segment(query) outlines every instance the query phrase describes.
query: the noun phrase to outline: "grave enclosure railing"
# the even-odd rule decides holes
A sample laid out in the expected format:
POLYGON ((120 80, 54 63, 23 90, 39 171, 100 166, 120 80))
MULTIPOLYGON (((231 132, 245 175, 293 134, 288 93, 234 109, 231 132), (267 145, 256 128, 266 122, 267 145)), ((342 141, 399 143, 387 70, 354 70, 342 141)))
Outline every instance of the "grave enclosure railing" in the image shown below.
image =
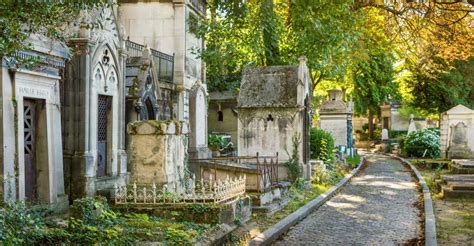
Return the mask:
POLYGON ((203 203, 213 203, 220 204, 232 201, 245 194, 246 175, 232 178, 227 177, 225 180, 213 180, 211 177, 209 181, 202 180, 198 181, 192 180, 189 188, 180 193, 170 190, 166 184, 160 187, 156 183, 148 184, 137 184, 136 182, 127 186, 119 186, 115 185, 115 204, 148 205, 184 204, 203 203))
POLYGON ((201 159, 191 160, 194 162, 206 161, 210 162, 213 170, 214 179, 218 178, 217 177, 217 167, 219 163, 231 163, 239 165, 242 164, 256 164, 257 182, 258 192, 266 191, 269 187, 273 187, 278 185, 279 180, 278 179, 278 159, 279 153, 277 152, 275 156, 261 156, 257 151, 256 156, 238 156, 218 157, 214 157, 210 159, 201 159))

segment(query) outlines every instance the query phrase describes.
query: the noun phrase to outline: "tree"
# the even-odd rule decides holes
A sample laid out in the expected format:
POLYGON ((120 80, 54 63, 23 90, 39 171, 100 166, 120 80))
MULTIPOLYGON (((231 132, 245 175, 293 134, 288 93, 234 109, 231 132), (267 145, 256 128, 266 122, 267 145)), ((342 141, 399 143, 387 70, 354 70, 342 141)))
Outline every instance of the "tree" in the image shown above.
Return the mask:
POLYGON ((224 90, 238 87, 243 67, 249 65, 260 66, 294 64, 298 62, 298 56, 305 55, 308 59, 308 66, 312 73, 313 88, 324 78, 342 77, 345 73, 345 68, 348 64, 347 56, 358 35, 357 22, 356 16, 352 14, 351 5, 352 1, 348 0, 331 1, 327 0, 297 0, 293 1, 281 0, 265 0, 261 1, 253 0, 246 1, 232 0, 209 0, 208 4, 209 10, 208 18, 201 23, 198 33, 206 39, 207 49, 198 52, 203 58, 207 65, 207 81, 209 90, 224 90))
POLYGON ((393 58, 382 50, 375 50, 369 57, 369 59, 360 61, 355 65, 353 73, 355 104, 355 110, 362 115, 368 115, 369 137, 373 139, 373 130, 374 132, 373 121, 374 115, 379 114, 379 106, 383 101, 396 94, 397 86, 393 81, 394 75, 393 62, 393 58))
POLYGON ((450 109, 458 104, 462 104, 468 107, 474 107, 474 76, 472 68, 474 67, 474 56, 465 61, 461 60, 454 61, 452 67, 447 65, 447 63, 444 59, 438 58, 435 61, 442 70, 435 70, 427 72, 415 67, 411 67, 411 73, 405 81, 410 89, 409 93, 412 95, 412 100, 408 102, 414 107, 426 109, 430 113, 438 114, 450 109))
MULTIPOLYGON (((56 41, 64 41, 67 37, 65 30, 78 16, 81 10, 86 10, 96 8, 109 7, 113 5, 113 2, 108 0, 75 0, 53 1, 26 1, 4 0, 0 2, 0 58, 14 58, 17 51, 24 50, 32 50, 32 45, 28 42, 28 38, 33 34, 41 35, 56 41)), ((20 63, 25 62, 17 57, 14 61, 20 63)))

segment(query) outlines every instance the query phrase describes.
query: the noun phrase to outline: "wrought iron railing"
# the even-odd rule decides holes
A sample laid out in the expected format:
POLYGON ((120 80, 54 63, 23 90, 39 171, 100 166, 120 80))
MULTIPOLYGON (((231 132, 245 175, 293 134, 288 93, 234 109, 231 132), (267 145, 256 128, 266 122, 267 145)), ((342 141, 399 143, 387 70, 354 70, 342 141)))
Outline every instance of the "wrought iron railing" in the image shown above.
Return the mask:
POLYGON ((190 1, 192 6, 196 9, 203 14, 207 13, 206 12, 206 0, 192 0, 190 1))
POLYGON ((214 157, 211 159, 203 159, 189 160, 195 162, 206 161, 212 163, 211 169, 213 169, 214 180, 217 176, 217 167, 219 163, 233 163, 238 165, 241 164, 245 164, 256 165, 257 179, 257 192, 265 192, 270 188, 278 185, 279 180, 278 163, 278 151, 275 156, 261 156, 257 151, 256 156, 240 156, 218 157, 214 157))
MULTIPOLYGON (((159 51, 152 49, 151 48, 151 52, 153 59, 154 64, 159 81, 170 83, 173 83, 174 63, 174 55, 169 55, 159 51)), ((145 46, 128 40, 126 42, 126 46, 129 57, 138 57, 142 56, 145 46)))
POLYGON ((129 204, 158 205, 186 203, 226 203, 237 199, 241 196, 245 194, 246 177, 244 176, 231 178, 227 177, 224 181, 219 180, 215 181, 211 177, 209 181, 202 180, 198 181, 193 181, 191 187, 180 193, 173 191, 169 191, 167 185, 163 185, 160 189, 155 183, 149 184, 140 184, 134 183, 129 186, 119 186, 115 185, 115 204, 129 204))

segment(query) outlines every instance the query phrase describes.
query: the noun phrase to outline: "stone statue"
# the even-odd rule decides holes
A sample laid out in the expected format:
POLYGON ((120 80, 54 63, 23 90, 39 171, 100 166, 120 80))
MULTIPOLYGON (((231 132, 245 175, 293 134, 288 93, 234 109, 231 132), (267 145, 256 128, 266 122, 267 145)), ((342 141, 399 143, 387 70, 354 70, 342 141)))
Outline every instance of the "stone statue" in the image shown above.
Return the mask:
POLYGON ((414 115, 412 114, 411 113, 410 118, 409 124, 408 131, 407 135, 411 133, 411 132, 415 132, 417 130, 416 127, 414 119, 414 115))

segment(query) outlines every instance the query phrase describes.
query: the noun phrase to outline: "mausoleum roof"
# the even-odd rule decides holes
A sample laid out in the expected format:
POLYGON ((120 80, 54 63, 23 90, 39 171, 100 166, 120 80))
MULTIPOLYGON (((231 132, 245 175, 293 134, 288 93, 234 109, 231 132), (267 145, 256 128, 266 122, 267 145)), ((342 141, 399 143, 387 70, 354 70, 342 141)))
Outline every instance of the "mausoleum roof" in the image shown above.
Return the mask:
POLYGON ((244 69, 238 100, 238 107, 243 108, 254 108, 271 107, 275 108, 282 107, 301 107, 298 103, 298 85, 300 83, 298 76, 298 65, 289 65, 287 66, 252 67, 248 67, 244 69))
POLYGON ((469 108, 461 104, 458 105, 452 108, 445 112, 445 114, 474 114, 474 110, 472 110, 469 108))

